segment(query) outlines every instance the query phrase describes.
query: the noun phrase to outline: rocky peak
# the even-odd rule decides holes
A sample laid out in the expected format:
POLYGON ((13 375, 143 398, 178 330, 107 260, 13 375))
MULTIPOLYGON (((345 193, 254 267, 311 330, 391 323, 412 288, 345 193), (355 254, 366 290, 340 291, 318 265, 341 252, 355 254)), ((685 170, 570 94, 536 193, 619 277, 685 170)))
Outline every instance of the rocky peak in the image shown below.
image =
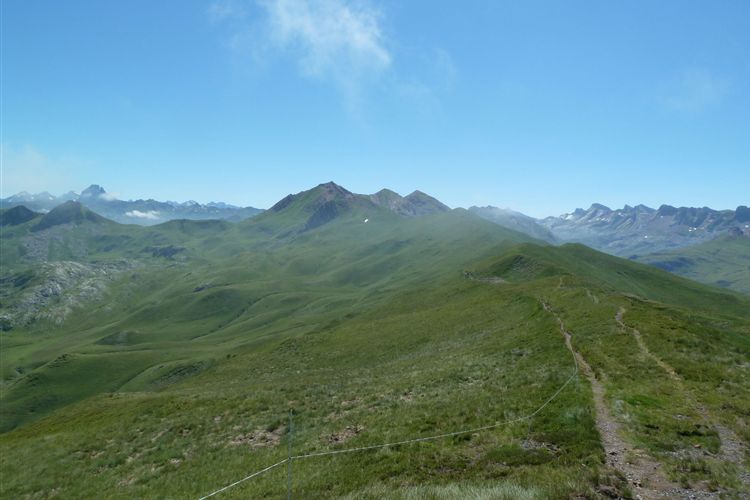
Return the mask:
POLYGON ((668 205, 664 204, 662 205, 661 205, 657 211, 657 215, 662 216, 671 216, 677 213, 678 208, 668 205))
POLYGON ((347 200, 353 198, 354 194, 333 182, 329 182, 320 184, 314 188, 294 194, 289 194, 271 207, 269 211, 278 212, 283 210, 299 200, 304 203, 308 211, 312 211, 316 210, 322 205, 328 202, 338 200, 347 200))
POLYGON ((387 189, 382 189, 376 193, 369 196, 370 200, 377 205, 396 212, 400 206, 404 204, 404 198, 394 191, 387 189))
POLYGON ((80 197, 83 198, 97 198, 102 196, 106 194, 106 191, 99 184, 93 184, 88 187, 82 191, 80 197))
POLYGON ((314 191, 318 191, 326 198, 326 202, 336 198, 350 198, 354 195, 351 192, 339 185, 331 181, 332 182, 322 183, 312 190, 314 191))

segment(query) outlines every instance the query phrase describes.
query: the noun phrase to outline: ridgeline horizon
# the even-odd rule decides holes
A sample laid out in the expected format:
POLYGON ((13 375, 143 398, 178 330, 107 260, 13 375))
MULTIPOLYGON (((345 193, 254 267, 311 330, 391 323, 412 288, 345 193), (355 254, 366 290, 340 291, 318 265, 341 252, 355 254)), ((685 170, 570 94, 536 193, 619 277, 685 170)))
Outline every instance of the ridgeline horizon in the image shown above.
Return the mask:
MULTIPOLYGON (((27 202, 33 203, 75 200, 81 197, 86 198, 102 198, 106 200, 131 202, 138 201, 158 201, 153 198, 134 198, 122 199, 112 196, 99 184, 94 183, 82 190, 80 194, 73 191, 69 191, 56 196, 47 191, 33 193, 23 190, 0 200, 0 208, 7 208, 27 202)), ((668 204, 661 204, 657 209, 641 203, 632 205, 625 203, 622 208, 612 208, 606 204, 592 201, 588 209, 581 207, 576 207, 572 211, 541 217, 531 217, 537 220, 541 220, 600 209, 608 211, 654 210, 660 212, 665 210, 682 209, 705 209, 719 212, 734 211, 741 211, 749 221, 750 205, 739 205, 734 208, 726 208, 718 209, 703 205, 686 205, 676 206, 668 204)), ((210 201, 203 204, 190 199, 183 202, 167 200, 163 202, 178 205, 200 205, 222 207, 251 208, 258 208, 251 205, 242 206, 229 204, 221 201, 210 201)), ((515 211, 512 207, 492 205, 479 205, 457 206, 453 208, 494 208, 515 211)), ((348 192, 352 192, 334 181, 323 182, 300 192, 308 191, 322 186, 329 185, 337 186, 348 192)), ((389 188, 382 188, 373 194, 387 193, 400 194, 389 188)), ((416 188, 410 194, 402 197, 428 193, 416 188)))

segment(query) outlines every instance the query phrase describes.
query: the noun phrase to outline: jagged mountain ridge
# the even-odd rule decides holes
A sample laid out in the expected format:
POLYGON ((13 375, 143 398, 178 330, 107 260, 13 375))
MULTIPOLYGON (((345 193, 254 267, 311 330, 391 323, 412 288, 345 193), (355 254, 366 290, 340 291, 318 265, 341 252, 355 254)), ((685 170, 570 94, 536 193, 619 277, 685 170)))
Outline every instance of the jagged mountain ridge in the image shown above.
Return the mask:
POLYGON ((171 201, 162 202, 153 199, 121 200, 111 195, 100 185, 92 184, 80 193, 69 192, 57 197, 47 192, 36 194, 22 192, 0 200, 0 207, 10 209, 21 205, 35 212, 47 212, 68 201, 77 201, 87 208, 105 217, 121 223, 127 223, 143 225, 152 225, 176 219, 192 219, 196 220, 219 219, 239 221, 261 213, 262 209, 251 207, 241 207, 219 202, 201 204, 191 200, 183 203, 171 201))
MULTIPOLYGON (((147 227, 119 223, 98 214, 79 201, 66 201, 44 214, 32 211, 23 206, 0 210, 0 221, 4 230, 0 245, 4 267, 0 277, 0 329, 9 330, 25 323, 29 318, 46 317, 36 310, 17 313, 13 308, 17 300, 2 300, 2 296, 14 298, 23 295, 18 287, 31 280, 43 285, 49 280, 38 271, 48 263, 51 269, 64 268, 71 261, 93 266, 94 272, 102 262, 117 264, 113 269, 139 268, 187 261, 207 250, 232 255, 239 249, 274 249, 307 241, 330 238, 330 233, 341 239, 333 245, 349 245, 363 235, 382 233, 386 238, 394 238, 398 229, 410 235, 420 231, 433 231, 444 224, 452 227, 448 234, 458 244, 464 231, 470 231, 472 237, 483 234, 486 241, 494 237, 515 241, 529 241, 524 234, 506 230, 472 216, 462 209, 452 210, 422 192, 405 198, 392 192, 392 204, 376 203, 371 195, 355 194, 332 182, 285 197, 261 215, 236 223, 220 220, 174 220, 147 227), (198 238, 200 249, 184 246, 184 241, 198 238), (416 214, 427 216, 428 221, 417 220, 416 214)), ((403 234, 400 239, 387 244, 375 252, 401 251, 408 241, 403 234)), ((66 281, 71 288, 89 274, 75 272, 66 281)), ((360 273, 368 265, 379 266, 375 258, 369 264, 356 266, 357 270, 337 269, 344 274, 348 272, 360 273)), ((102 191, 95 185, 83 197, 100 196, 102 191)), ((46 301, 33 300, 26 304, 48 306, 46 301)))
MULTIPOLYGON (((262 209, 251 207, 241 207, 221 202, 211 202, 204 205, 194 201, 180 202, 168 201, 164 202, 151 199, 119 200, 109 194, 100 185, 92 184, 79 194, 68 192, 58 197, 46 192, 35 194, 22 192, 0 200, 0 206, 5 209, 9 209, 21 206, 33 212, 47 213, 63 203, 70 201, 80 202, 83 206, 105 217, 121 223, 133 223, 141 225, 152 225, 176 219, 191 219, 195 220, 216 219, 240 221, 262 213, 262 209)), ((372 195, 354 194, 332 182, 319 185, 326 202, 336 197, 356 199, 361 203, 368 201, 374 205, 385 208, 400 215, 417 216, 450 210, 451 209, 436 199, 418 190, 404 197, 386 188, 372 195)), ((270 209, 278 211, 305 191, 296 195, 289 194, 270 209)))
POLYGON ((613 210, 606 206, 596 203, 586 210, 580 208, 571 213, 539 220, 539 223, 551 231, 560 242, 578 242, 612 254, 629 257, 659 251, 685 247, 711 240, 734 229, 746 232, 750 229, 750 208, 741 205, 735 210, 716 210, 706 207, 676 207, 665 205, 655 209, 642 205, 632 207, 627 205, 621 209, 613 210))
MULTIPOLYGON (((329 182, 285 198, 263 214, 241 222, 177 220, 146 227, 91 218, 82 203, 69 202, 48 213, 2 229, 3 273, 0 277, 0 329, 4 339, 0 405, 0 444, 15 460, 0 489, 3 497, 18 498, 46 491, 42 479, 54 465, 57 477, 97 477, 103 463, 113 464, 95 490, 128 489, 129 497, 173 496, 196 497, 216 487, 218 464, 228 479, 265 466, 286 447, 272 436, 294 403, 300 430, 294 441, 300 450, 338 449, 343 443, 335 437, 356 428, 345 447, 415 437, 415 422, 425 426, 418 436, 482 427, 510 415, 528 415, 559 394, 529 432, 525 421, 484 443, 481 439, 435 441, 442 448, 431 469, 440 472, 453 457, 486 457, 466 469, 472 478, 494 478, 500 460, 515 460, 502 471, 527 481, 529 468, 547 464, 544 475, 557 474, 542 498, 583 496, 599 483, 589 466, 605 463, 606 453, 591 417, 602 406, 570 383, 576 372, 560 328, 575 332, 575 345, 593 369, 608 375, 607 390, 633 419, 622 427, 672 467, 698 444, 715 458, 718 444, 708 418, 718 415, 747 435, 740 419, 747 409, 747 373, 735 368, 747 357, 748 298, 688 281, 649 266, 603 254, 580 245, 549 246, 459 208, 412 217, 398 209, 409 200, 387 191, 374 200, 329 182), (652 352, 680 367, 681 381, 651 366, 618 323, 635 321, 652 352), (110 441, 119 455, 52 465, 39 461, 39 456, 69 456, 110 441), (708 417, 682 409, 682 386, 692 394, 711 395, 699 401, 708 417), (151 476, 153 463, 168 467, 169 490, 160 490, 162 477, 151 476), (521 439, 531 431, 530 443, 548 443, 550 451, 524 450, 521 439), (266 448, 251 448, 256 435, 270 436, 266 448), (141 486, 126 486, 131 477, 155 477, 141 486), (573 474, 577 482, 564 491, 558 488, 573 474), (60 223, 34 231, 43 219, 60 223), (64 431, 61 442, 45 438, 64 431), (127 461, 137 450, 145 450, 140 458, 127 461), (191 442, 193 455, 183 454, 191 442)), ((418 465, 399 471, 399 480, 422 481, 420 450, 405 446, 403 463, 418 465)), ((60 495, 73 498, 97 496, 89 481, 67 482, 60 495)), ((340 461, 345 466, 327 479, 332 486, 361 473, 362 463, 340 461)), ((276 485, 249 482, 243 497, 274 497, 276 485)), ((724 463, 716 484, 733 494, 733 463, 724 463)), ((299 481, 312 497, 331 496, 329 485, 299 481)), ((362 498, 368 477, 336 494, 362 498)), ((706 481, 702 469, 684 481, 706 481)))
MULTIPOLYGON (((554 479, 529 491, 540 497, 572 497, 594 492, 602 476, 591 471, 608 457, 592 419, 600 405, 588 395, 588 384, 568 383, 577 372, 564 340, 567 329, 575 333, 575 347, 594 371, 606 374, 613 407, 633 417, 622 424, 623 432, 664 460, 662 467, 679 467, 684 454, 701 452, 712 461, 720 448, 712 426, 716 415, 746 438, 747 373, 736 368, 747 357, 748 299, 673 276, 651 267, 605 255, 580 245, 544 246, 462 209, 409 218, 331 183, 289 197, 275 209, 243 222, 177 220, 150 227, 76 220, 75 209, 65 223, 31 233, 35 219, 3 229, 3 257, 17 253, 18 272, 0 279, 0 329, 4 329, 0 443, 14 457, 2 489, 3 497, 39 496, 46 490, 45 475, 73 477, 59 493, 67 497, 88 497, 120 487, 133 497, 171 496, 197 497, 251 470, 260 470, 286 449, 283 419, 295 404, 295 445, 301 450, 332 450, 490 425, 509 415, 527 415, 545 405, 530 431, 525 421, 494 429, 483 438, 438 440, 426 475, 421 450, 403 446, 397 480, 420 481, 443 472, 458 457, 481 457, 464 472, 471 481, 494 481, 501 462, 503 479, 528 481, 531 467, 554 479), (82 450, 98 450, 101 443, 118 453, 64 463, 39 461, 39 456, 74 456, 82 450), (19 249, 27 238, 43 238, 38 261, 19 249), (709 416, 697 415, 683 402, 683 393, 693 394, 709 416), (645 357, 620 321, 635 329, 651 354, 645 357), (677 370, 664 372, 652 358, 668 360, 677 370), (310 230, 308 225, 328 214, 334 217, 310 230), (270 436, 259 449, 252 447, 257 436, 270 436), (153 476, 153 463, 169 473, 153 476), (129 485, 130 477, 155 479, 129 485), (51 442, 46 436, 60 434, 66 438, 51 442), (105 478, 92 487, 90 477, 105 478)), ((343 459, 326 481, 298 474, 297 484, 312 496, 368 496, 371 476, 394 473, 378 467, 384 460, 373 452, 364 478, 362 462, 343 459)), ((731 495, 737 482, 734 465, 725 460, 714 480, 731 495)), ((278 483, 247 482, 243 497, 274 497, 278 483)), ((707 474, 701 469, 680 481, 701 485, 707 474)), ((379 490, 380 496, 396 497, 395 490, 379 490)))
MULTIPOLYGON (((552 243, 577 242, 619 256, 632 257, 696 245, 722 235, 733 229, 750 232, 750 208, 741 205, 735 210, 716 210, 706 207, 673 207, 665 204, 656 209, 644 205, 628 206, 614 210, 604 205, 596 203, 587 209, 580 208, 561 216, 536 219, 515 211, 490 206, 469 208, 473 213, 500 225, 552 243)), ((4 208, 23 206, 35 212, 47 212, 67 201, 77 201, 87 208, 116 222, 152 225, 176 219, 218 219, 238 221, 260 214, 263 210, 251 207, 239 207, 221 202, 202 204, 192 201, 181 203, 171 201, 141 200, 119 200, 108 194, 103 187, 93 184, 78 194, 70 192, 57 197, 47 192, 32 194, 22 192, 1 200, 0 205, 4 208)), ((321 212, 309 221, 308 229, 314 227, 346 212, 354 204, 366 211, 366 207, 386 209, 395 214, 412 217, 447 211, 449 207, 419 190, 403 196, 387 188, 370 195, 354 194, 330 181, 318 186, 321 191, 320 205, 312 208, 321 212)), ((308 191, 288 195, 272 207, 271 211, 279 211, 308 191)))
POLYGON ((413 216, 449 211, 451 209, 435 198, 417 190, 404 197, 389 189, 383 189, 372 195, 355 194, 331 181, 319 185, 314 188, 295 194, 289 194, 273 206, 270 210, 278 212, 294 201, 312 192, 322 204, 336 199, 352 201, 356 200, 361 204, 370 203, 387 209, 400 215, 413 216))

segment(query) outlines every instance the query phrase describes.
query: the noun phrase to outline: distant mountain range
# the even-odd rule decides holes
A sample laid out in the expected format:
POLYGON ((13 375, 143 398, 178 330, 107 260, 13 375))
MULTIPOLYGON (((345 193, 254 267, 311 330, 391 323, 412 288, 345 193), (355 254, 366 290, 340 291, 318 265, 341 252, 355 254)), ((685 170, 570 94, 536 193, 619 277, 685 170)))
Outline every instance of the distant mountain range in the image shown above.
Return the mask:
MULTIPOLYGON (((182 203, 170 201, 142 200, 120 200, 112 196, 96 183, 79 193, 71 192, 58 196, 45 192, 34 194, 22 192, 0 200, 0 207, 4 209, 23 206, 29 213, 36 212, 45 213, 66 202, 74 201, 103 216, 120 223, 133 223, 141 225, 153 225, 171 220, 181 219, 196 220, 216 219, 234 221, 240 221, 262 213, 265 210, 252 207, 240 207, 221 202, 212 202, 205 204, 189 201, 182 203)), ((323 203, 338 199, 339 203, 348 200, 382 207, 400 215, 415 216, 450 210, 447 206, 430 196, 420 191, 416 191, 404 197, 386 188, 372 195, 356 195, 330 181, 314 189, 320 191, 323 203)), ((299 195, 290 194, 271 208, 277 211, 299 195)), ((335 202, 322 210, 336 210, 335 202)), ((23 216, 19 213, 12 216, 23 216)))
POLYGON ((750 234, 750 208, 741 205, 735 210, 714 210, 707 207, 698 208, 663 205, 657 209, 641 205, 614 210, 600 204, 593 204, 588 210, 578 209, 571 213, 556 217, 548 217, 538 221, 542 226, 550 230, 560 242, 578 242, 611 254, 628 257, 690 246, 707 241, 735 230, 750 234))
MULTIPOLYGON (((734 231, 750 235, 750 208, 741 205, 735 210, 714 210, 710 208, 678 207, 663 205, 657 209, 641 205, 612 209, 600 204, 594 204, 587 209, 579 208, 572 212, 559 216, 536 219, 515 211, 491 206, 481 207, 471 206, 469 211, 487 220, 552 244, 575 242, 618 256, 637 258, 654 253, 675 250, 706 242, 734 231)), ((34 212, 46 213, 62 203, 75 201, 98 214, 117 222, 150 225, 176 219, 240 221, 263 213, 262 209, 251 207, 240 207, 221 202, 202 204, 192 201, 182 202, 147 200, 119 200, 105 191, 101 186, 93 184, 78 194, 70 191, 58 197, 46 192, 35 194, 23 192, 0 200, 0 207, 5 208, 23 206, 34 212)), ((405 197, 387 188, 370 195, 352 193, 330 181, 308 191, 285 197, 269 209, 276 212, 301 196, 309 196, 314 192, 320 194, 319 205, 313 203, 317 212, 308 222, 311 228, 350 208, 353 203, 360 206, 379 206, 399 215, 416 216, 451 210, 444 203, 420 191, 415 191, 405 197)))
POLYGON ((191 219, 195 220, 216 219, 239 221, 256 215, 263 210, 252 207, 240 207, 220 202, 212 202, 204 205, 194 201, 182 202, 149 200, 120 200, 106 192, 101 186, 94 184, 79 193, 69 192, 57 197, 47 192, 33 194, 22 192, 4 199, 0 199, 0 207, 7 208, 22 206, 37 212, 47 212, 67 201, 76 201, 103 216, 121 223, 133 223, 141 225, 152 225, 175 219, 191 219))
POLYGON ((634 258, 648 254, 683 248, 709 241, 728 234, 750 234, 750 208, 741 205, 735 210, 714 210, 709 208, 675 207, 663 204, 658 210, 642 205, 613 210, 601 204, 594 204, 588 209, 577 208, 574 212, 555 217, 536 219, 512 210, 493 207, 470 207, 470 211, 481 217, 503 226, 517 230, 539 239, 552 243, 576 242, 618 256, 634 258))
MULTIPOLYGON (((679 485, 657 477, 667 497, 688 498, 708 484, 731 499, 748 497, 742 482, 750 393, 746 365, 750 357, 750 297, 672 275, 656 267, 605 254, 580 244, 552 245, 476 216, 477 212, 531 231, 538 222, 518 214, 492 210, 451 209, 421 191, 405 196, 387 190, 358 195, 332 182, 281 198, 273 207, 245 220, 173 220, 150 226, 117 223, 89 208, 92 198, 107 208, 106 193, 96 187, 43 213, 20 205, 0 211, 0 339, 0 449, 14 460, 3 460, 0 498, 42 497, 89 498, 111 490, 123 497, 200 497, 276 462, 290 447, 310 457, 309 467, 295 469, 294 490, 307 497, 390 498, 626 498, 638 496, 640 482, 624 483, 633 468, 609 470, 610 457, 651 460, 637 470, 679 471, 679 485), (367 453, 364 446, 430 439, 429 449, 414 445, 367 453), (358 452, 328 467, 327 453, 358 452), (444 489, 421 488, 431 478, 444 489), (286 418, 294 417, 294 443, 286 418), (688 459, 711 467, 685 467, 688 459)), ((715 239, 724 260, 714 259, 711 247, 694 256, 696 267, 704 256, 723 268, 695 267, 697 273, 741 285, 723 266, 747 254, 740 233, 730 243, 715 239)), ((279 481, 248 481, 226 497, 261 498, 279 496, 279 481)))

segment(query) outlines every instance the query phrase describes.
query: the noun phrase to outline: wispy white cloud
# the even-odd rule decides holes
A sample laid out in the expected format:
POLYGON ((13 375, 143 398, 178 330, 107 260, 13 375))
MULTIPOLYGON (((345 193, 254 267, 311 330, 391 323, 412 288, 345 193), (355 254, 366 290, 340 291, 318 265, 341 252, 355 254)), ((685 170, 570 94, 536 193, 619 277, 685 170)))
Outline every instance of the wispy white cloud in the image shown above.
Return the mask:
POLYGON ((114 201, 118 200, 118 196, 117 195, 113 193, 106 192, 104 193, 99 195, 99 199, 100 198, 106 201, 114 201))
POLYGON ((153 210, 145 211, 133 210, 125 213, 126 216, 129 217, 148 220, 158 220, 160 217, 160 212, 153 210))
POLYGON ((370 72, 378 72, 390 67, 392 58, 388 50, 381 26, 381 12, 365 2, 348 2, 344 0, 266 0, 259 3, 268 15, 268 25, 272 39, 279 47, 294 52, 304 73, 312 77, 342 80, 370 72))
POLYGON ((730 86, 728 81, 705 68, 692 68, 683 72, 675 84, 670 94, 665 100, 667 106, 674 111, 689 113, 698 113, 719 106, 724 100, 729 92, 730 86))
POLYGON ((209 7, 209 18, 211 22, 224 21, 232 30, 228 45, 235 53, 250 57, 257 65, 263 65, 267 56, 271 54, 282 54, 292 60, 303 77, 332 84, 341 92, 348 107, 355 109, 366 87, 376 82, 392 67, 393 57, 382 27, 383 13, 366 0, 254 0, 245 5, 254 5, 256 16, 249 16, 245 22, 240 22, 244 11, 221 0, 209 7))
POLYGON ((242 5, 249 10, 225 2, 233 0, 220 0, 209 9, 209 19, 213 22, 220 19, 229 32, 227 45, 239 61, 251 62, 251 67, 256 70, 267 66, 274 56, 282 56, 294 64, 303 78, 333 85, 339 92, 348 111, 356 117, 361 118, 367 99, 376 93, 410 101, 419 106, 434 107, 438 94, 450 89, 456 79, 456 68, 448 51, 432 47, 424 48, 404 47, 387 31, 385 13, 371 0, 247 0, 242 5))

